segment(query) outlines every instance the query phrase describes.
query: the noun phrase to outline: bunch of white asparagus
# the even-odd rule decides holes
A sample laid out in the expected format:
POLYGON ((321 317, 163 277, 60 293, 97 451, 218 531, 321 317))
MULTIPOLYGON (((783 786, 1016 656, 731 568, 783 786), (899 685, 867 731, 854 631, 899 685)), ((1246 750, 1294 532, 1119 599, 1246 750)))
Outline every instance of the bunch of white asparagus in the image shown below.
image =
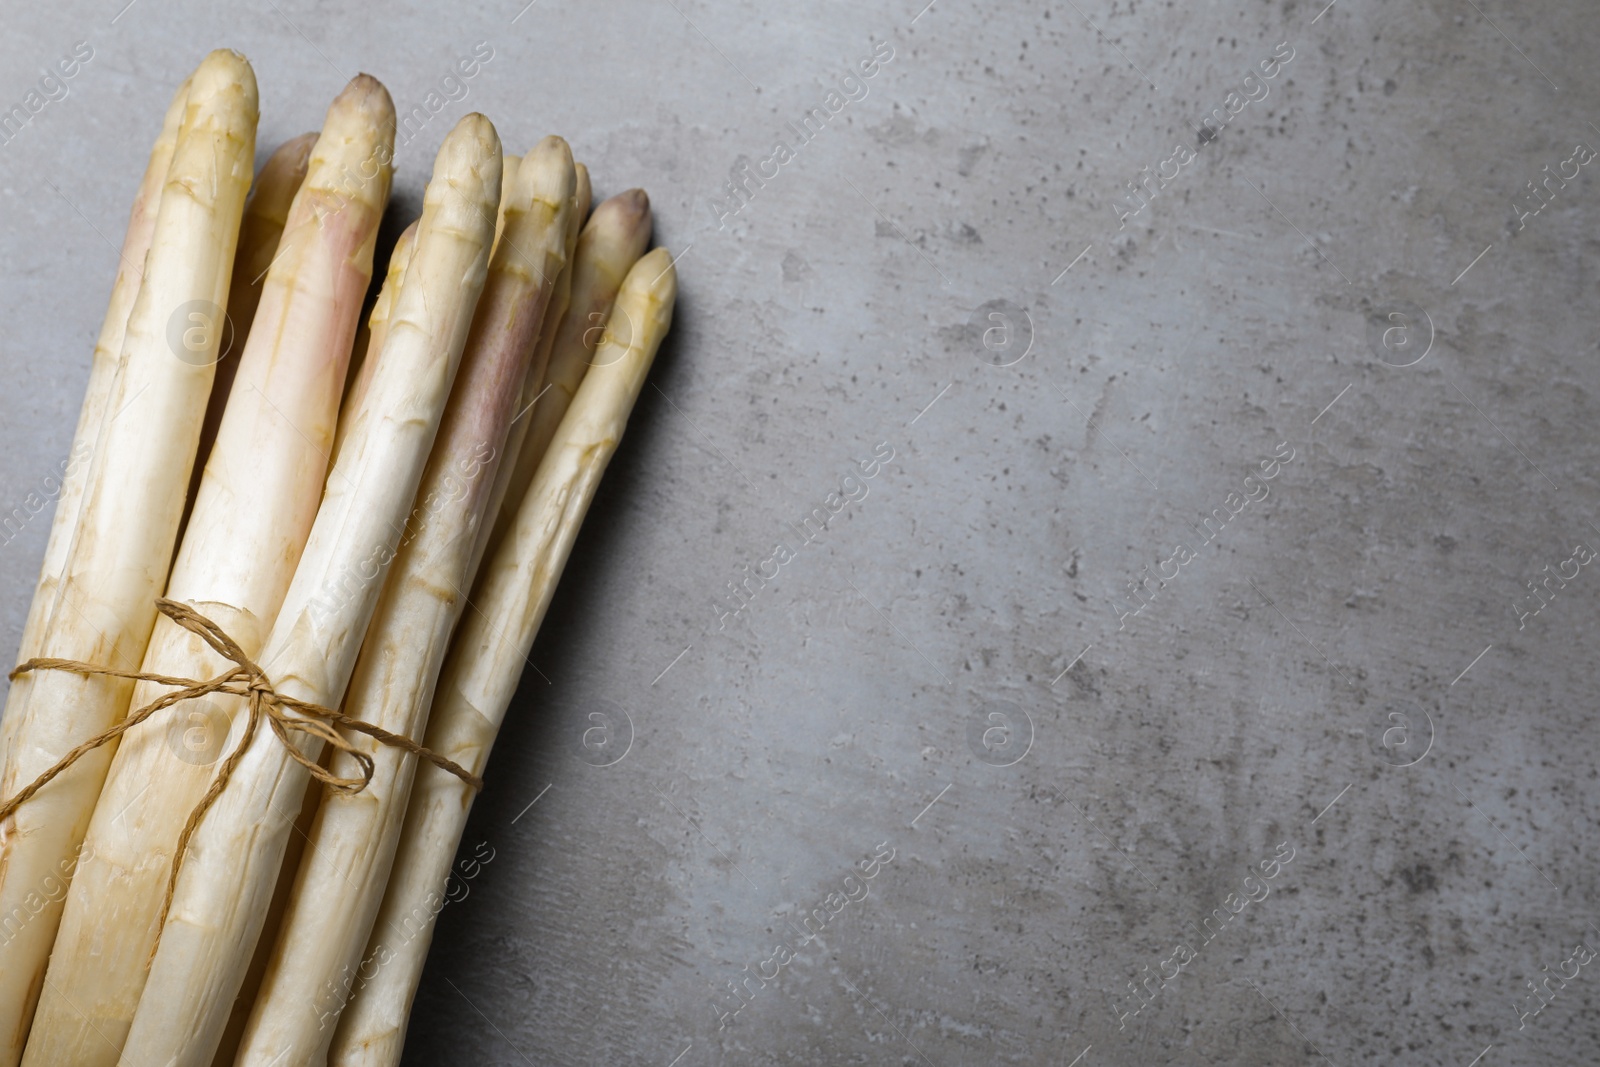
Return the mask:
POLYGON ((226 50, 210 53, 174 96, 136 196, 74 441, 75 463, 64 480, 18 660, 0 729, 0 804, 0 864, 0 1065, 396 1064, 450 865, 480 776, 563 566, 671 318, 677 280, 666 249, 651 250, 649 201, 635 189, 590 208, 589 174, 555 135, 519 158, 507 155, 483 115, 465 116, 443 140, 418 220, 399 239, 367 322, 360 320, 392 178, 395 111, 383 85, 362 74, 331 103, 321 130, 281 145, 254 177, 257 83, 245 58, 226 50), (212 621, 288 703, 285 720, 259 724, 239 686, 175 700, 186 680, 211 680, 235 667, 214 644, 157 609, 163 595, 212 621), (295 700, 377 727, 376 736, 295 712, 295 700), (418 743, 463 773, 424 760, 390 735, 418 743))

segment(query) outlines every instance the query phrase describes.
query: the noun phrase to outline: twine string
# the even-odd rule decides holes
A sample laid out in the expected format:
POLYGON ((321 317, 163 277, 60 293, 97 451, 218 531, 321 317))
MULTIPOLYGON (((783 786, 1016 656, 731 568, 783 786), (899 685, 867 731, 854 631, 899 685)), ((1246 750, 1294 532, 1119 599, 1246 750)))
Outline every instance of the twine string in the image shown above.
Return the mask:
POLYGON ((179 678, 148 672, 125 671, 75 660, 52 658, 32 658, 11 672, 10 679, 34 671, 53 670, 155 683, 176 689, 134 711, 103 732, 79 744, 0 807, 0 824, 11 817, 26 801, 88 753, 117 738, 156 713, 183 701, 218 693, 248 698, 248 720, 239 742, 219 768, 208 789, 190 813, 176 844, 157 926, 156 940, 145 963, 147 971, 153 959, 175 894, 178 875, 191 838, 211 806, 222 793, 264 718, 289 755, 329 790, 346 796, 365 790, 375 772, 374 759, 347 740, 337 727, 359 732, 425 760, 458 777, 476 791, 483 787, 482 779, 410 738, 323 706, 278 693, 265 673, 219 625, 188 604, 163 597, 157 600, 158 610, 182 628, 196 635, 234 666, 209 680, 179 678), (357 777, 340 777, 303 753, 291 738, 291 731, 311 735, 354 759, 361 771, 357 777))

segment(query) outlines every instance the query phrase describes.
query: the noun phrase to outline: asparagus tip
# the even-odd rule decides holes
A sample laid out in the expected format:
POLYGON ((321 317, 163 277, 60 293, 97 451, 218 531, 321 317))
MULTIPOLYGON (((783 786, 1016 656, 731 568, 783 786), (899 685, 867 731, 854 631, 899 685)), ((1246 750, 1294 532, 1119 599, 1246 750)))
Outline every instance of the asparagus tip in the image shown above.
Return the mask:
POLYGON ((330 120, 336 112, 349 115, 352 121, 367 126, 390 131, 395 125, 395 114, 392 99, 386 87, 376 78, 363 72, 350 80, 330 106, 329 113, 330 120))
POLYGON ((530 199, 554 205, 572 200, 575 184, 575 171, 569 146, 562 137, 551 135, 542 139, 522 160, 516 177, 523 193, 530 199))
POLYGON ((215 102, 233 94, 241 96, 246 104, 252 126, 258 109, 258 89, 255 74, 249 61, 239 52, 226 48, 214 50, 208 54, 191 75, 188 102, 189 108, 215 106, 215 102))
POLYGON ((631 288, 637 278, 643 281, 652 298, 664 306, 670 307, 675 300, 677 284, 675 266, 669 250, 664 247, 657 247, 641 257, 630 271, 624 283, 625 288, 631 288))
POLYGON ((446 137, 440 148, 435 161, 434 181, 442 179, 447 186, 460 186, 465 190, 482 189, 484 194, 468 193, 474 201, 481 199, 491 208, 497 207, 500 196, 502 161, 501 143, 494 125, 486 116, 474 111, 462 117, 446 137))
POLYGON ((588 240, 603 239, 595 235, 605 234, 609 240, 623 240, 634 247, 633 257, 642 254, 649 241, 652 224, 652 218, 648 195, 642 189, 634 188, 615 195, 602 202, 595 210, 584 231, 591 235, 588 240))
POLYGON ((500 140, 495 127, 488 117, 479 112, 471 112, 461 118, 446 137, 445 144, 476 142, 483 152, 488 153, 492 148, 497 151, 500 147, 500 140))
POLYGON ((528 154, 539 153, 545 153, 564 149, 569 158, 571 154, 570 146, 566 140, 558 135, 551 134, 542 138, 528 154))

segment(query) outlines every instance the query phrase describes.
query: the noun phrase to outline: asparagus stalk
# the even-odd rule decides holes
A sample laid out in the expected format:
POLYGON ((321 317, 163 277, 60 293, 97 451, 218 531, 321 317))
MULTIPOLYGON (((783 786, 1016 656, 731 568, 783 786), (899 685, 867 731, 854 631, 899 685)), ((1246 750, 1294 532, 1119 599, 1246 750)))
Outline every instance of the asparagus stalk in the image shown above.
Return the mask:
MULTIPOLYGON (((463 607, 473 547, 483 523, 494 474, 534 350, 550 283, 563 265, 566 217, 575 180, 570 151, 559 137, 547 137, 521 162, 519 176, 502 207, 503 228, 476 311, 457 379, 419 491, 414 534, 400 549, 374 615, 345 700, 343 713, 407 736, 420 738, 448 640, 463 607)), ((416 764, 415 757, 362 735, 354 742, 376 765, 372 779, 360 794, 328 796, 317 812, 281 929, 235 1064, 306 1063, 324 1061, 349 977, 354 976, 388 877, 416 764)), ((330 770, 344 778, 360 770, 348 754, 336 753, 330 770)))
POLYGON ((547 315, 541 331, 539 346, 526 388, 525 403, 530 401, 544 375, 555 339, 555 332, 570 305, 572 274, 576 245, 585 220, 589 217, 592 197, 592 188, 587 168, 582 164, 575 164, 577 178, 572 211, 568 217, 566 236, 566 269, 558 279, 551 301, 551 314, 547 315))
MULTIPOLYGON (((436 434, 485 277, 500 187, 501 149, 492 125, 480 114, 464 117, 444 140, 428 187, 411 260, 395 303, 386 342, 359 415, 330 476, 312 531, 259 662, 280 695, 333 708, 341 702, 379 593, 379 577, 392 559, 436 434)), ((209 1065, 261 931, 309 771, 289 750, 315 762, 324 744, 319 734, 260 729, 227 765, 233 772, 192 836, 122 1055, 122 1064, 209 1065)))
POLYGON ((570 298, 564 316, 551 332, 548 360, 535 395, 523 401, 533 405, 525 421, 524 432, 491 540, 490 550, 504 540, 528 485, 590 364, 624 277, 648 246, 653 224, 647 195, 641 189, 632 189, 601 202, 578 237, 570 277, 570 298))
MULTIPOLYGON (((536 350, 524 388, 522 406, 529 404, 537 394, 554 340, 555 331, 569 304, 571 287, 571 272, 577 240, 584 220, 588 216, 592 191, 586 165, 575 163, 576 181, 565 233, 565 267, 557 278, 543 320, 536 350)), ((519 444, 527 424, 519 420, 513 432, 519 444)), ((497 514, 500 501, 498 496, 495 501, 497 514)))
MULTIPOLYGON (((92 456, 118 368, 129 314, 140 287, 146 256, 150 247, 163 185, 171 162, 191 82, 186 78, 171 100, 133 204, 107 311, 93 352, 90 373, 68 461, 59 484, 56 507, 37 583, 22 633, 18 655, 19 664, 39 655, 65 566, 67 553, 76 529, 92 456)), ((10 736, 23 717, 7 715, 0 722, 0 762, 9 748, 10 736)))
MULTIPOLYGON (((369 324, 369 341, 361 350, 370 358, 381 353, 391 303, 410 258, 416 225, 414 221, 400 236, 392 253, 386 278, 373 309, 369 324)), ((336 462, 338 449, 361 407, 361 400, 372 372, 375 360, 358 356, 350 378, 333 455, 336 462)), ((491 247, 491 259, 498 244, 505 219, 505 210, 513 189, 519 161, 517 156, 505 155, 503 159, 500 208, 496 216, 494 243, 491 247)))
MULTIPOLYGON (((676 289, 675 273, 666 250, 660 248, 639 260, 628 274, 611 316, 628 317, 630 342, 605 339, 519 508, 510 536, 491 560, 474 610, 465 614, 445 661, 430 713, 425 745, 479 775, 520 679, 524 663, 590 501, 620 437, 656 350, 669 325, 676 289)), ((398 1064, 406 1023, 432 934, 433 920, 473 799, 470 789, 430 763, 418 767, 392 873, 365 956, 378 964, 375 975, 356 992, 340 1021, 327 1062, 342 1067, 398 1064)))
POLYGON ((302 796, 301 805, 295 817, 277 882, 272 892, 263 926, 240 989, 229 1011, 220 1042, 212 1058, 211 1067, 233 1067, 249 1016, 264 976, 277 930, 281 927, 294 877, 300 863, 316 812, 320 806, 324 789, 322 782, 311 778, 302 796))
POLYGON ((417 223, 413 222, 401 233, 391 254, 385 278, 368 320, 365 354, 349 374, 331 460, 336 465, 340 446, 348 435, 356 415, 361 409, 362 401, 386 339, 393 303, 411 258, 417 223))
MULTIPOLYGON (((89 378, 68 462, 61 479, 54 516, 41 569, 22 634, 18 656, 19 664, 39 654, 78 518, 88 475, 89 458, 93 452, 119 364, 128 316, 137 295, 154 230, 158 206, 185 109, 190 82, 187 78, 172 98, 134 201, 107 310, 93 353, 89 378)), ((0 754, 7 750, 10 733, 21 717, 6 716, 0 723, 0 754)))
MULTIPOLYGON (((351 195, 346 177, 369 158, 390 156, 394 111, 388 92, 375 79, 362 74, 335 99, 284 224, 281 249, 265 279, 256 323, 238 360, 238 373, 167 589, 168 597, 196 604, 254 657, 284 598, 317 511, 352 338, 372 269, 373 246, 389 190, 391 168, 383 165, 351 195)), ((209 786, 229 721, 243 704, 233 697, 181 702, 124 734, 94 813, 69 893, 24 1064, 114 1065, 140 996, 177 841, 190 812, 209 786)), ((205 679, 229 666, 199 638, 162 616, 144 653, 143 672, 205 679)), ((140 707, 168 690, 152 683, 138 683, 132 700, 140 707)))
POLYGON ((476 576, 481 560, 491 543, 498 543, 507 496, 516 482, 518 501, 532 472, 517 483, 518 462, 530 424, 527 414, 534 406, 538 398, 558 327, 569 306, 576 248, 583 221, 588 215, 592 191, 586 166, 578 162, 575 166, 577 180, 567 218, 564 268, 558 278, 546 307, 536 351, 523 386, 522 396, 506 442, 506 460, 498 469, 487 512, 491 519, 483 525, 472 559, 470 574, 476 576))
POLYGON ((216 440, 231 389, 263 291, 264 279, 276 255, 294 197, 304 179, 317 133, 305 133, 279 146, 262 166, 245 207, 232 273, 227 308, 228 331, 222 341, 232 347, 220 354, 202 429, 189 495, 190 505, 195 500, 207 460, 216 440))
MULTIPOLYGON (((250 180, 257 111, 255 75, 242 55, 221 49, 209 54, 194 73, 164 187, 139 292, 128 317, 116 379, 96 445, 79 514, 40 653, 132 670, 142 660, 172 556, 214 367, 216 310, 225 304, 245 195, 250 180), (175 322, 180 344, 169 347, 169 326, 175 322)), ((0 975, 0 1065, 17 1063, 61 912, 61 896, 40 899, 44 886, 71 872, 113 751, 105 745, 81 759, 25 802, 0 828, 0 919, 8 939, 0 975)), ((16 717, 0 781, 0 796, 13 797, 71 750, 115 723, 126 711, 133 684, 122 679, 54 671, 21 676, 8 693, 7 718, 16 717)))

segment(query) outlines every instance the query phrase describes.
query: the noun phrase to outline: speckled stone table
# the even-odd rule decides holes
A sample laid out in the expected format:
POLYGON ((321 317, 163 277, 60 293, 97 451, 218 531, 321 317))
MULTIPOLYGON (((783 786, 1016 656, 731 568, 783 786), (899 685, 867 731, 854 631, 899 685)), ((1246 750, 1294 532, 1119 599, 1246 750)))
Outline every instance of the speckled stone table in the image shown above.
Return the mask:
POLYGON ((516 151, 559 131, 591 169, 598 196, 645 185, 681 276, 678 314, 539 637, 461 848, 462 892, 444 909, 412 1022, 407 1064, 698 1065, 1590 1064, 1600 1037, 1596 840, 1595 629, 1599 613, 1595 329, 1600 8, 1574 0, 1160 4, 712 4, 701 0, 363 5, 306 0, 75 2, 13 7, 0 45, 0 300, 10 313, 0 341, 0 647, 15 648, 49 523, 47 480, 66 454, 132 191, 171 88, 208 48, 229 44, 251 57, 262 87, 262 150, 308 129, 357 70, 382 78, 408 120, 386 238, 417 214, 432 152, 460 114, 482 109, 516 151))

